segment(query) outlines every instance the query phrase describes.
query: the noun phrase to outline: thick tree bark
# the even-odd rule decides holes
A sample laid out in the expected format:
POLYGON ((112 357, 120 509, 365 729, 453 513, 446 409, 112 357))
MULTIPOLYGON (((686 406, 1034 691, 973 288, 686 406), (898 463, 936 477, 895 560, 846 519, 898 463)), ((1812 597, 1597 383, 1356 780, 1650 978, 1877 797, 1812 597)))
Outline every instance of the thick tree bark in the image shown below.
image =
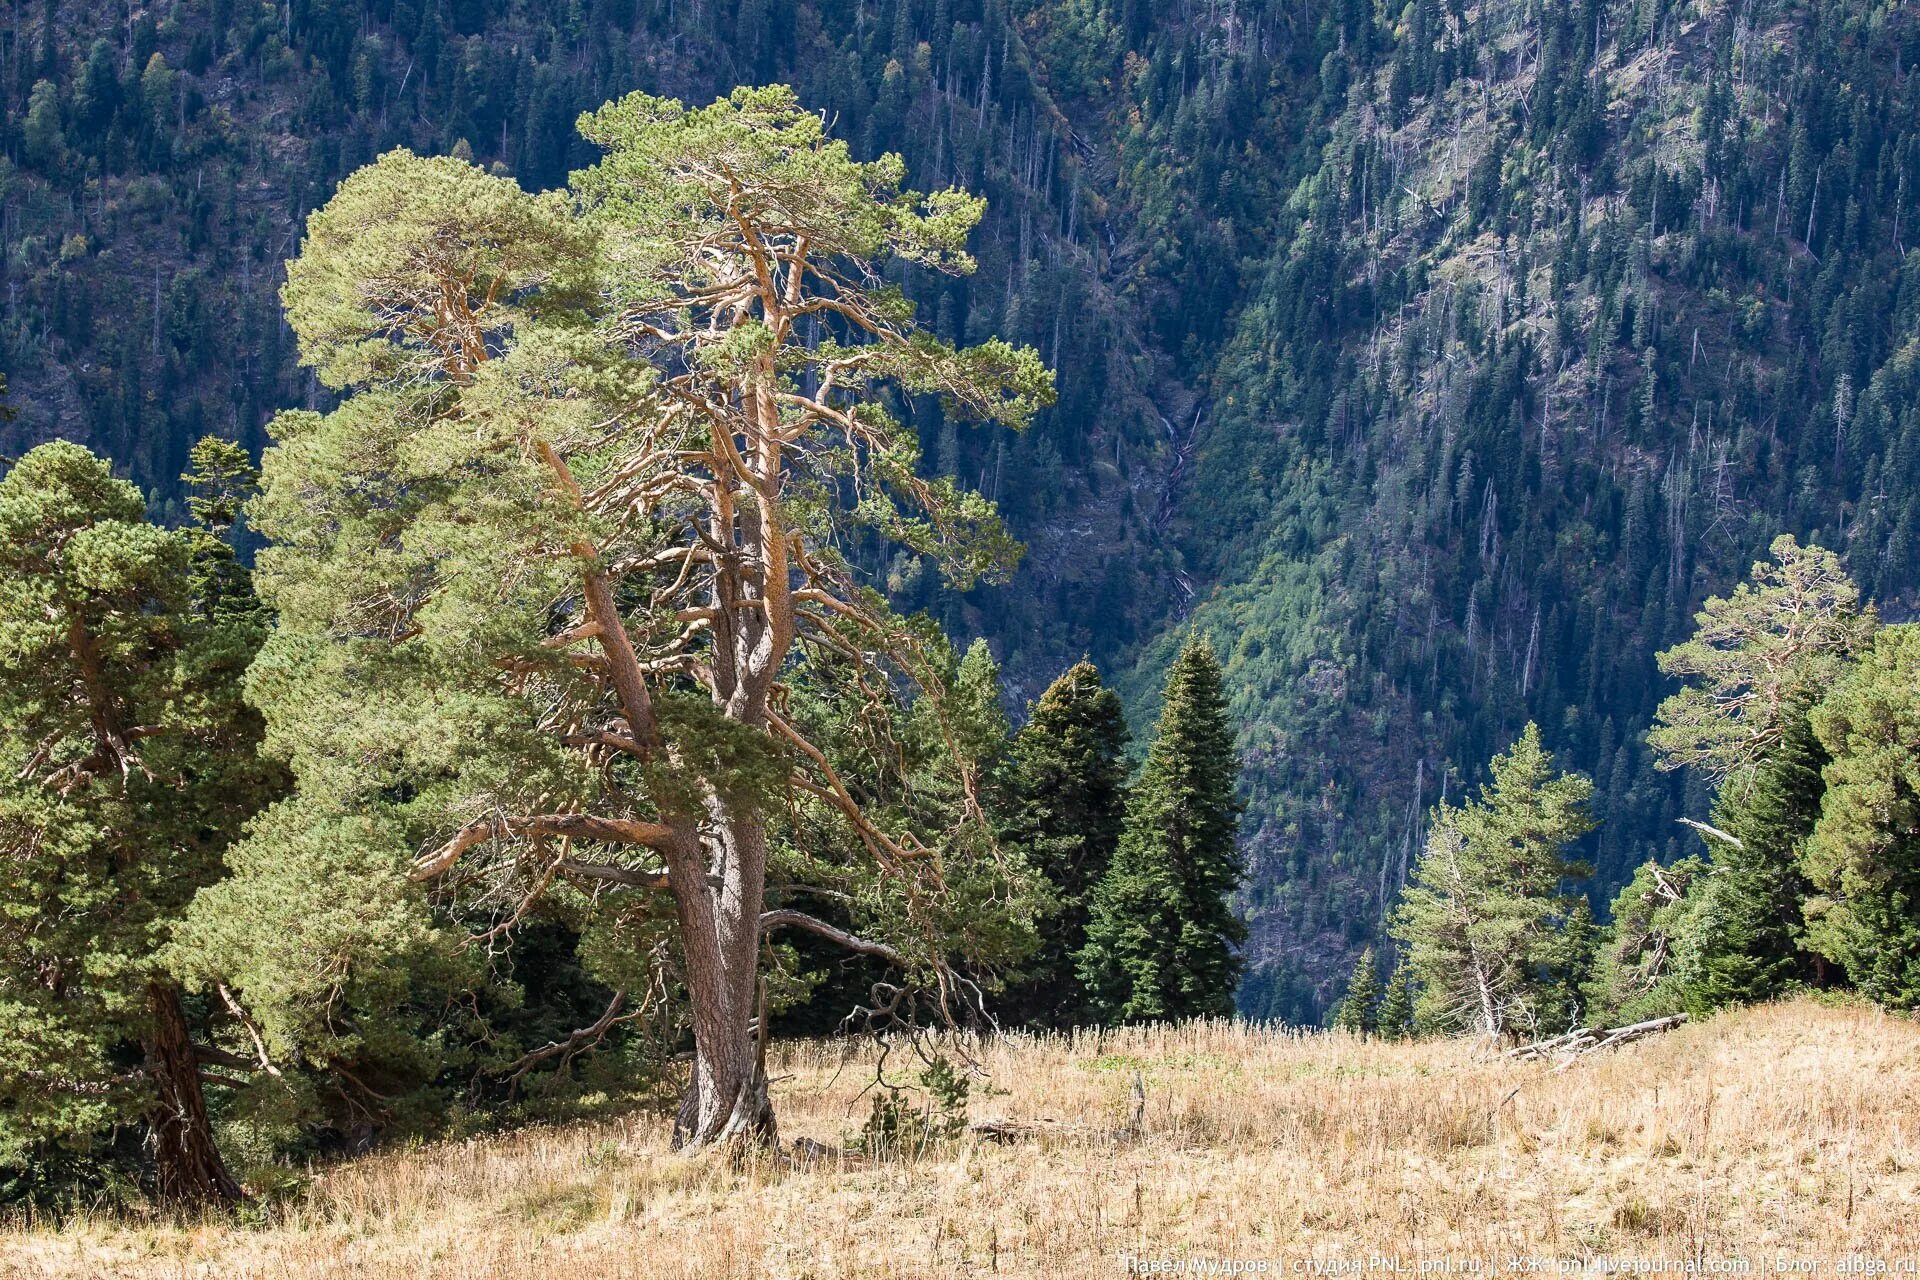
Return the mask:
POLYGON ((675 1124, 675 1146, 692 1147, 741 1142, 773 1144, 778 1138, 761 1051, 753 1026, 760 933, 759 920, 764 900, 767 848, 764 828, 755 820, 727 812, 717 800, 713 804, 713 833, 709 837, 713 876, 709 880, 704 857, 687 870, 701 872, 698 884, 681 887, 694 877, 674 873, 687 979, 694 1020, 695 1058, 692 1079, 675 1124))
POLYGON ((148 1123, 154 1147, 159 1199, 171 1204, 193 1207, 232 1203, 244 1197, 240 1187, 228 1172, 212 1137, 196 1057, 179 993, 176 987, 156 981, 148 986, 150 1028, 144 1044, 147 1070, 157 1093, 148 1123))
MULTIPOLYGON (((730 1141, 775 1142, 775 1127, 764 1072, 751 1027, 766 867, 766 833, 755 819, 730 812, 713 796, 703 824, 697 815, 663 811, 664 824, 645 841, 662 853, 679 926, 695 1041, 694 1073, 675 1125, 675 1147, 699 1147, 730 1141)), ((581 577, 588 621, 604 655, 612 685, 642 759, 651 761, 666 751, 644 675, 611 586, 591 546, 582 542, 572 548, 583 563, 581 577)), ((728 695, 741 691, 730 627, 737 588, 729 573, 716 586, 716 671, 728 695)), ((716 691, 716 699, 730 718, 764 722, 765 691, 770 670, 744 703, 716 691)), ((541 451, 564 491, 578 505, 582 494, 563 458, 543 443, 541 451)), ((734 541, 730 520, 715 522, 718 540, 734 541)), ((730 503, 723 489, 715 504, 730 514, 730 503)))

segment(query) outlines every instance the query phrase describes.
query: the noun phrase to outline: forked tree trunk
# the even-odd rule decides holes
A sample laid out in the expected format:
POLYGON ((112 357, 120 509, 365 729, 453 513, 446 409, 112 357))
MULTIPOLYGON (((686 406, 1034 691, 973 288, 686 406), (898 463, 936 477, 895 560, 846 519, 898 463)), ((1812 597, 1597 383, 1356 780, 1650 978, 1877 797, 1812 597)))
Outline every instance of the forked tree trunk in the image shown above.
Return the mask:
MULTIPOLYGON (((700 857, 675 859, 669 866, 681 926, 696 1045, 693 1077, 676 1123, 675 1142, 678 1147, 778 1143, 765 1069, 766 1027, 753 1025, 769 847, 765 825, 756 814, 733 809, 721 795, 708 792, 700 857)), ((715 541, 739 546, 743 563, 760 566, 759 576, 725 566, 712 583, 714 700, 725 718, 766 732, 768 695, 793 638, 785 542, 775 506, 765 498, 734 510, 730 482, 715 490, 715 541)), ((778 451, 771 443, 762 446, 763 483, 778 479, 778 451)), ((777 411, 764 391, 755 398, 760 423, 776 424, 777 411)))
POLYGON ((244 1195, 226 1168, 213 1139, 191 1037, 178 990, 169 984, 154 982, 148 986, 149 1031, 144 1044, 147 1071, 157 1092, 148 1120, 154 1146, 159 1199, 169 1204, 192 1207, 233 1203, 244 1195))

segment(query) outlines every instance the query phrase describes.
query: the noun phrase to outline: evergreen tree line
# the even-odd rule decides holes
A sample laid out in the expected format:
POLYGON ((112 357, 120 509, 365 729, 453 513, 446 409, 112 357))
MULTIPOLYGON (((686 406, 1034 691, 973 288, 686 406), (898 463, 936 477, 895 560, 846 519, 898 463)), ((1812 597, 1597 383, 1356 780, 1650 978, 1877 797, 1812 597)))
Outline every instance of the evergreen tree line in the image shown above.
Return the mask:
POLYGON ((1651 655, 1683 638, 1696 602, 1728 585, 1779 528, 1843 549, 1865 590, 1904 609, 1914 597, 1920 450, 1914 391, 1920 270, 1907 243, 1918 192, 1920 22, 1861 0, 1692 11, 1665 0, 1524 3, 1117 0, 594 0, 564 10, 492 0, 190 0, 131 13, 47 0, 0 16, 1 355, 23 408, 6 448, 63 432, 114 458, 177 519, 187 449, 211 429, 258 449, 279 405, 327 406, 273 300, 302 221, 347 173, 394 146, 469 158, 530 188, 555 188, 595 156, 574 117, 630 85, 701 100, 747 79, 786 79, 866 157, 887 151, 992 200, 970 278, 901 267, 894 278, 944 339, 1025 341, 1060 372, 1057 399, 1019 436, 970 432, 928 395, 910 415, 923 453, 997 500, 1014 534, 1046 551, 1012 582, 958 592, 874 544, 865 565, 905 607, 993 641, 1017 701, 1082 652, 1108 670, 1130 709, 1149 707, 1191 620, 1213 636, 1248 751, 1249 920, 1262 961, 1243 993, 1248 1014, 1318 1021, 1355 951, 1373 942, 1424 838, 1423 814, 1531 717, 1592 781, 1607 818, 1589 850, 1598 893, 1610 895, 1650 853, 1672 862, 1691 841, 1672 819, 1705 806, 1705 779, 1653 771, 1644 738, 1661 694, 1651 655))
POLYGON ((1660 668, 1686 683, 1664 702, 1649 739, 1661 768, 1696 770, 1713 781, 1711 821, 1687 820, 1705 843, 1701 853, 1643 863, 1612 902, 1607 923, 1597 927, 1579 885, 1591 871, 1572 852, 1593 826, 1588 779, 1556 772, 1534 725, 1492 763, 1490 780, 1477 798, 1433 811, 1426 845, 1388 926, 1398 954, 1384 993, 1374 951, 1364 950, 1332 1019, 1339 1028, 1397 1036, 1419 1031, 1533 1037, 1587 1025, 1634 1022, 1682 1012, 1696 1016, 1807 990, 1846 989, 1891 1010, 1920 1005, 1920 624, 1882 625, 1834 553, 1783 536, 1732 595, 1707 600, 1692 638, 1660 654, 1660 668))
POLYGON ((535 194, 463 160, 392 152, 353 176, 312 220, 283 296, 305 362, 339 399, 331 412, 285 411, 259 471, 239 444, 209 436, 193 448, 177 525, 95 453, 65 440, 34 447, 0 477, 0 1029, 21 1050, 0 1063, 0 1190, 11 1200, 143 1192, 165 1202, 219 1202, 270 1186, 300 1157, 566 1109, 592 1089, 626 1097, 677 1087, 676 1139, 690 1146, 776 1140, 764 1066, 769 1019, 827 1003, 880 1035, 941 1023, 1057 1027, 1229 1014, 1239 973, 1236 759, 1218 660, 1197 636, 1170 667, 1157 728, 1131 781, 1121 703, 1087 661, 1061 675, 1012 734, 987 643, 958 653, 930 618, 902 615, 859 577, 858 550, 883 541, 957 584, 1006 573, 1018 551, 985 499, 924 463, 899 407, 918 393, 986 423, 1022 428, 1053 391, 1036 353, 993 339, 960 348, 927 331, 873 267, 896 257, 961 276, 981 202, 959 191, 909 192, 898 157, 858 162, 785 87, 739 91, 703 109, 637 93, 581 120, 604 157, 562 193, 535 194), (235 550, 244 525, 262 545, 251 569, 235 550), (872 980, 850 1000, 842 953, 872 980))

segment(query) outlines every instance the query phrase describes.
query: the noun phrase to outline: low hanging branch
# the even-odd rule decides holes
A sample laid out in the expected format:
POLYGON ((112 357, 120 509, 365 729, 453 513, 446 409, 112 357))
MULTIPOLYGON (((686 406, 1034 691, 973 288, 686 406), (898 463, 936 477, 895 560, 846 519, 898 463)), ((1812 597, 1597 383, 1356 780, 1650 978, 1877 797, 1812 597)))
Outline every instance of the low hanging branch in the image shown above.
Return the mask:
MULTIPOLYGON (((257 1067, 275 1078, 281 1077, 281 1072, 271 1060, 264 1038, 258 1026, 246 1013, 243 1007, 225 982, 216 985, 218 994, 229 1011, 247 1032, 254 1045, 258 1059, 257 1067)), ((240 1064, 252 1068, 257 1064, 240 1064)))
POLYGON ((560 873, 578 876, 624 887, 660 890, 669 888, 668 876, 663 872, 649 872, 608 864, 589 862, 566 857, 556 865, 560 873))
POLYGON ((827 939, 848 950, 883 959, 902 967, 906 967, 906 959, 897 949, 887 944, 867 939, 838 928, 805 913, 792 909, 775 909, 763 913, 760 918, 761 930, 764 934, 783 926, 798 928, 827 939))
POLYGON ((592 1024, 574 1031, 567 1036, 524 1054, 498 1073, 510 1082, 517 1082, 534 1067, 554 1057, 562 1057, 562 1064, 584 1050, 597 1045, 618 1022, 639 1015, 644 1009, 622 1016, 627 997, 626 990, 615 991, 602 1015, 592 1024))

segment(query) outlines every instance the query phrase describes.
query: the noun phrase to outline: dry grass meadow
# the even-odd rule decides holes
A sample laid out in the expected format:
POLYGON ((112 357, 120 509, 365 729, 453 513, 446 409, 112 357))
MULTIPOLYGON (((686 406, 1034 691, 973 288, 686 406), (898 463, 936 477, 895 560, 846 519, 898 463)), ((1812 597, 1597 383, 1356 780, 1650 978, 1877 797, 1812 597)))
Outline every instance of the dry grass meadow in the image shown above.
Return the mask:
MULTIPOLYGON (((262 1226, 98 1219, 0 1234, 0 1272, 11 1277, 208 1277, 268 1280, 561 1277, 1121 1276, 1184 1258, 1194 1274, 1216 1260, 1287 1275, 1329 1275, 1377 1253, 1410 1268, 1442 1258, 1509 1274, 1513 1259, 1747 1260, 1755 1274, 1782 1257, 1838 1274, 1855 1255, 1900 1270, 1920 1253, 1920 1025, 1865 1010, 1800 1002, 1743 1011, 1554 1069, 1493 1059, 1459 1043, 1386 1044, 1221 1024, 994 1043, 982 1048, 971 1117, 1025 1122, 1037 1132, 1010 1144, 969 1136, 911 1159, 683 1158, 668 1152, 666 1120, 654 1114, 384 1154, 330 1169, 262 1226), (1141 1125, 1133 1131, 1135 1073, 1145 1089, 1141 1125)), ((870 1060, 841 1044, 784 1045, 774 1068, 783 1135, 840 1147, 865 1115, 870 1060)))

